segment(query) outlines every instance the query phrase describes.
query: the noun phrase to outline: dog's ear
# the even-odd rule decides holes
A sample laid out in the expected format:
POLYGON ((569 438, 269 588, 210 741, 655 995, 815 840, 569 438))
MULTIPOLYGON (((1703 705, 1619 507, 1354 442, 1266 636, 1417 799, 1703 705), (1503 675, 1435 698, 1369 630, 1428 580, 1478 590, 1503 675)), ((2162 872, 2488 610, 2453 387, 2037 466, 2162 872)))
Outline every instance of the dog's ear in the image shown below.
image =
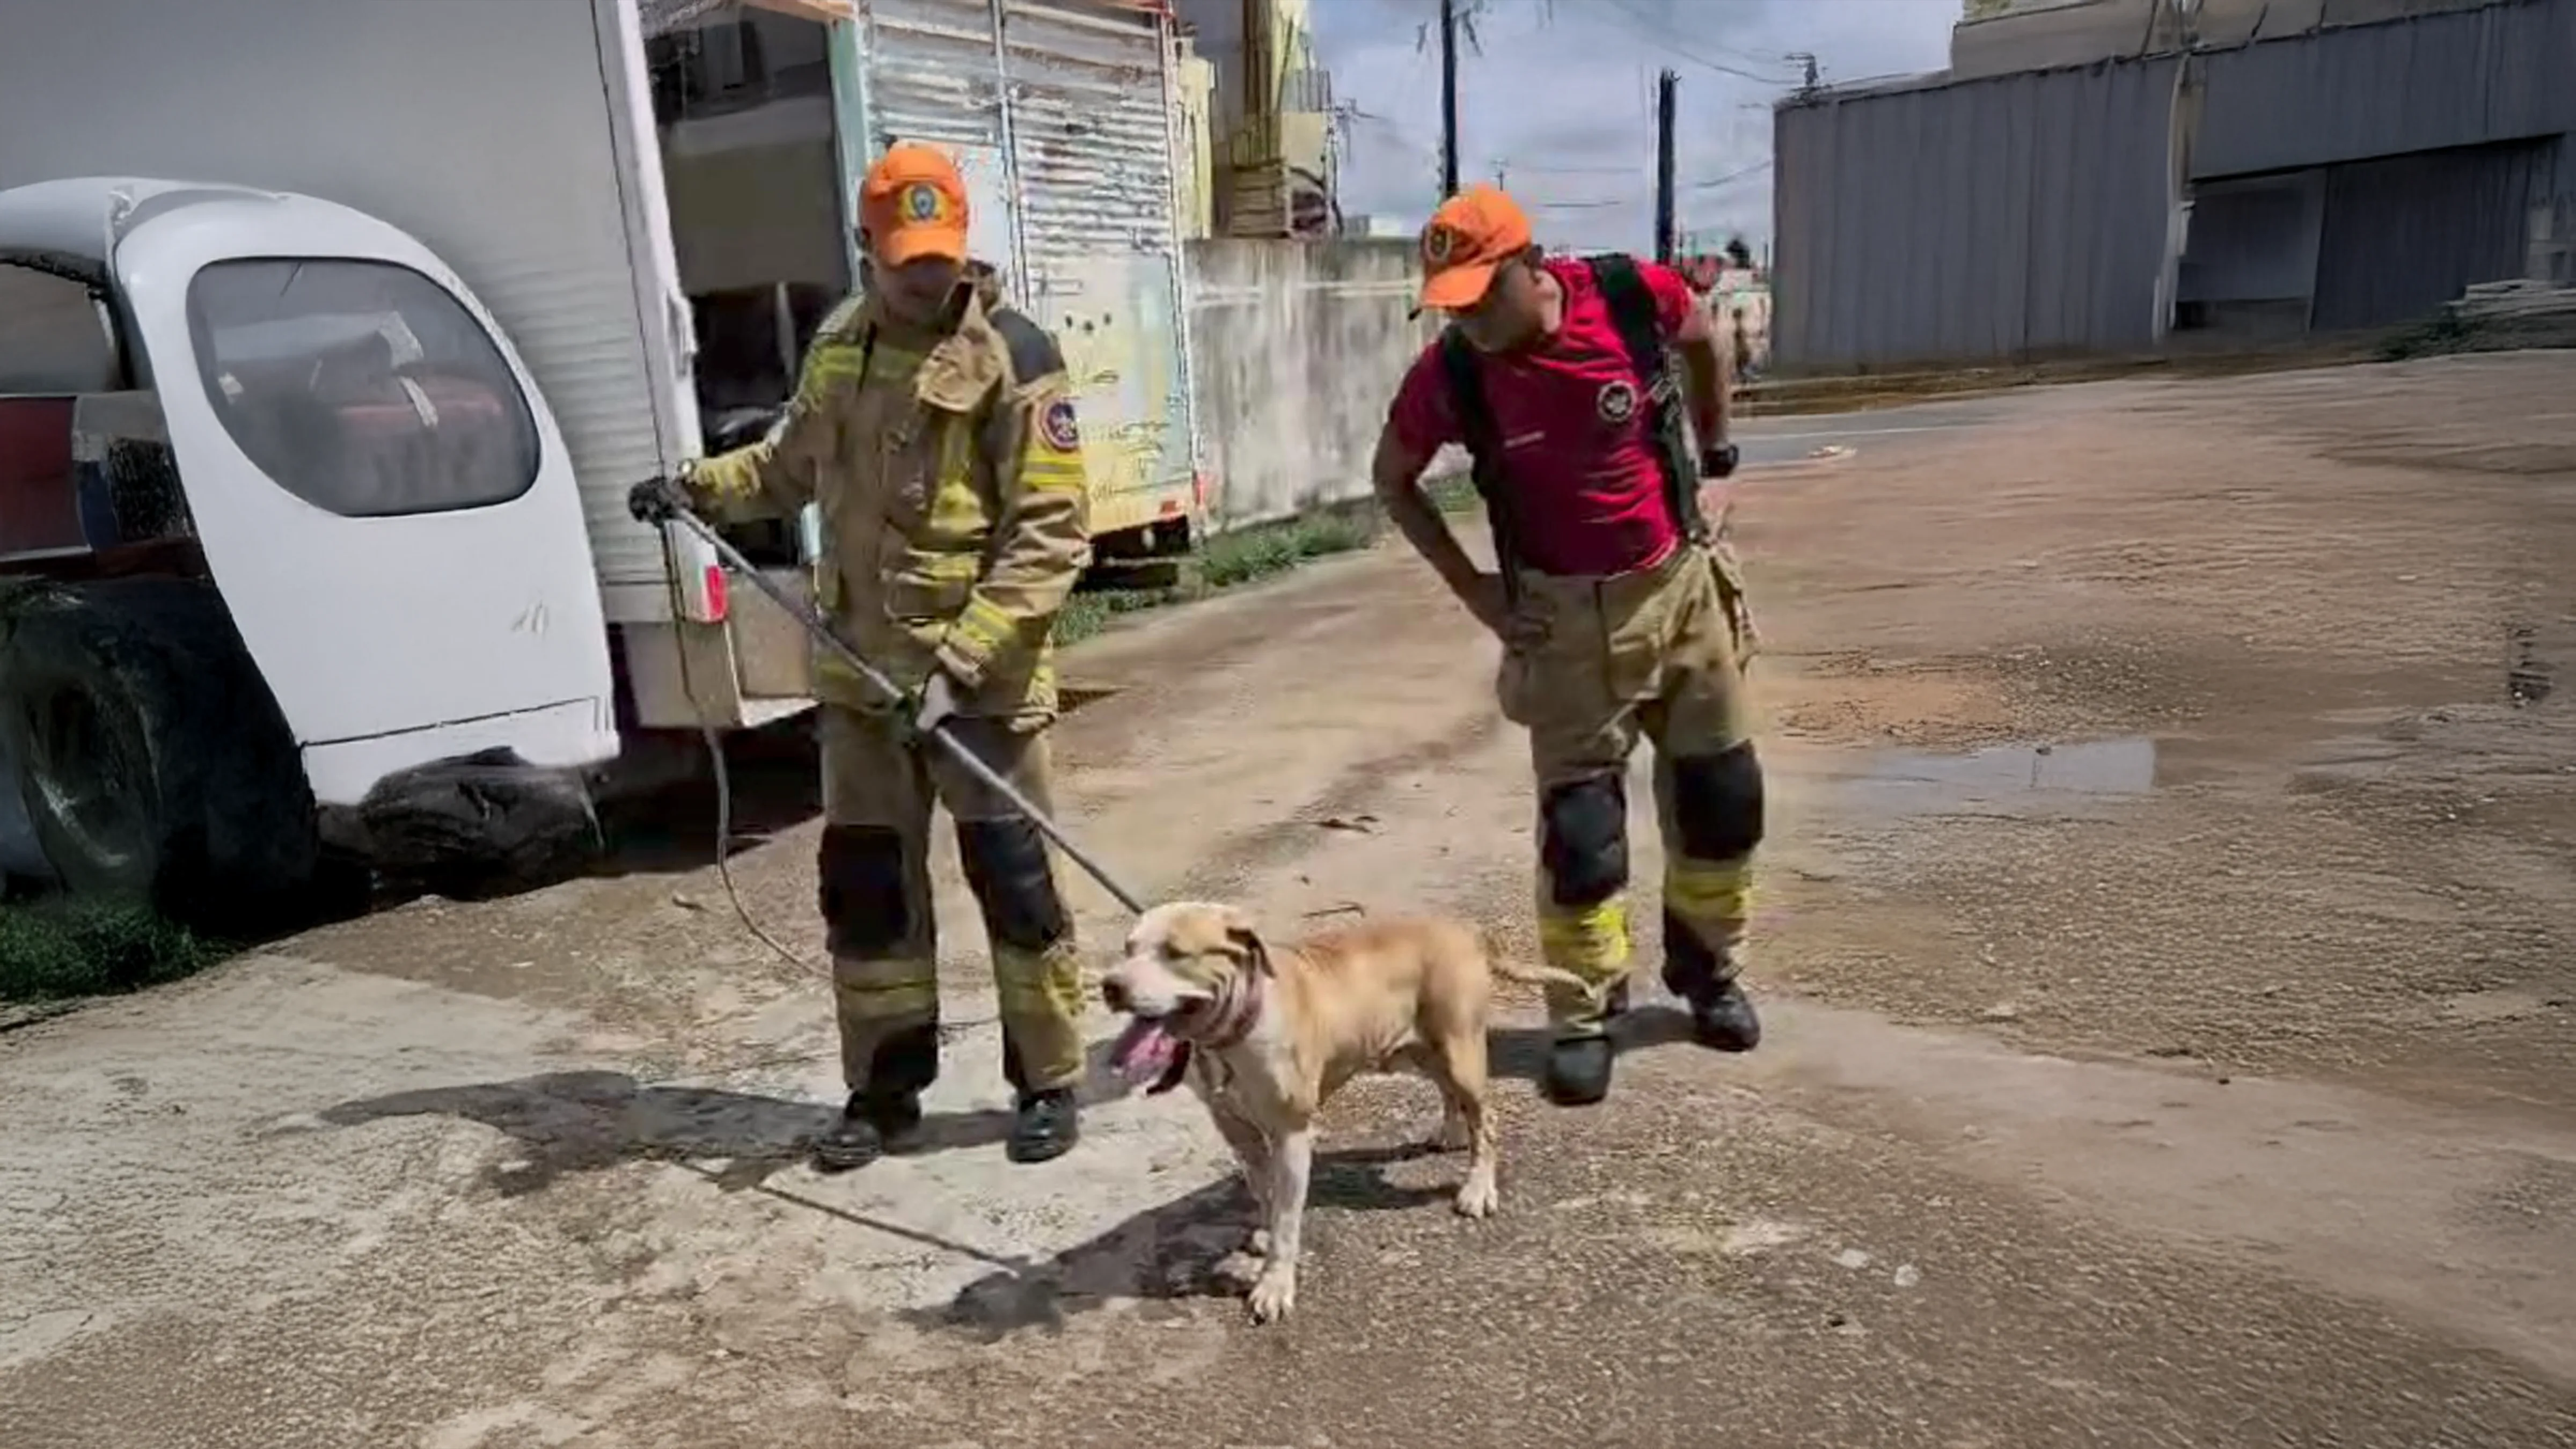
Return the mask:
POLYGON ((1266 976, 1274 974, 1272 963, 1266 947, 1256 932, 1246 925, 1233 925, 1227 929, 1227 939, 1242 955, 1243 959, 1262 975, 1266 976))

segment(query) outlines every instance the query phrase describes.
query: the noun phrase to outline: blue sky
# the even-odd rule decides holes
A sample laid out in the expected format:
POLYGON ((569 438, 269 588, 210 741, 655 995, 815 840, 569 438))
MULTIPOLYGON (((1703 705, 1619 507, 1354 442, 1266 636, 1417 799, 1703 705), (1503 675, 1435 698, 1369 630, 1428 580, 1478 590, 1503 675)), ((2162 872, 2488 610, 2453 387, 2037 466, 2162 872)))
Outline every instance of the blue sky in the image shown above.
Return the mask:
MULTIPOLYGON (((1652 240, 1653 75, 1667 64, 1680 74, 1676 152, 1681 224, 1687 229, 1743 232, 1758 245, 1770 232, 1770 101, 1795 83, 1790 51, 1816 54, 1826 82, 1941 68, 1961 0, 1482 0, 1476 27, 1483 49, 1461 54, 1461 175, 1491 179, 1499 160, 1509 189, 1530 208, 1543 241, 1554 246, 1645 248, 1652 240)), ((1437 197, 1439 120, 1436 0, 1310 0, 1314 36, 1339 98, 1365 114, 1349 130, 1341 187, 1344 211, 1392 214, 1417 223, 1437 197)))

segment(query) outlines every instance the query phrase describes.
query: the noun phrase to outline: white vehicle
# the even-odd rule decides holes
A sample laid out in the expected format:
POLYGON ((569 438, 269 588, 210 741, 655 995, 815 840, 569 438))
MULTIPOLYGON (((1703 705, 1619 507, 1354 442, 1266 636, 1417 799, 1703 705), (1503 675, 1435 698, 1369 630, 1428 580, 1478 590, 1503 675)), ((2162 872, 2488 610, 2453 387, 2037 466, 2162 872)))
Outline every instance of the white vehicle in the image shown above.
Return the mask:
MULTIPOLYGON (((849 287, 849 177, 896 135, 951 142, 979 193, 979 250, 1003 264, 1039 321, 1179 332, 1167 22, 1152 9, 1112 1, 882 0, 761 0, 759 11, 671 0, 367 0, 88 0, 18 8, 0 56, 0 871, 51 876, 79 889, 219 904, 298 888, 336 823, 426 780, 584 775, 618 755, 622 730, 755 726, 808 708, 810 646, 780 610, 727 578, 702 543, 635 524, 623 506, 630 485, 765 426, 822 311, 849 287), (1063 134, 1126 150, 1067 169, 1063 143, 1041 135, 1065 180, 1051 184, 1018 159, 1061 113, 1063 134), (1052 221, 1080 188, 1090 233, 1052 221)), ((1199 507, 1181 343, 1083 399, 1121 556, 1188 544, 1199 507)), ((765 570, 801 588, 811 526, 748 531, 737 540, 765 570)))

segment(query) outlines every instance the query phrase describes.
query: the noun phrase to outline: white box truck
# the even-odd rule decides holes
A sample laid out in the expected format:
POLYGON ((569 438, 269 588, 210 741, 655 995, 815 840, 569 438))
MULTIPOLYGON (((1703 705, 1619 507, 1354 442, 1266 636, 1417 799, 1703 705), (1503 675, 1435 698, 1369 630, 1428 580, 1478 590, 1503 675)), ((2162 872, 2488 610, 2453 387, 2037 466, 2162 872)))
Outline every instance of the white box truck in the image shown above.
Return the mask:
MULTIPOLYGON (((754 726, 808 709, 809 641, 693 539, 637 525, 623 508, 630 485, 767 425, 819 315, 849 287, 852 178, 894 138, 948 144, 976 189, 978 249, 1004 267, 1028 311, 1066 337, 1083 403, 1100 553, 1139 557, 1187 547, 1205 507, 1190 417, 1174 195, 1170 23, 1157 6, 1112 0, 762 0, 752 9, 686 0, 83 0, 14 8, 0 40, 0 869, 186 906, 296 890, 353 811, 451 771, 582 777, 612 759, 632 730, 754 726)), ((809 520, 738 539, 762 567, 800 588, 816 543, 809 520)))

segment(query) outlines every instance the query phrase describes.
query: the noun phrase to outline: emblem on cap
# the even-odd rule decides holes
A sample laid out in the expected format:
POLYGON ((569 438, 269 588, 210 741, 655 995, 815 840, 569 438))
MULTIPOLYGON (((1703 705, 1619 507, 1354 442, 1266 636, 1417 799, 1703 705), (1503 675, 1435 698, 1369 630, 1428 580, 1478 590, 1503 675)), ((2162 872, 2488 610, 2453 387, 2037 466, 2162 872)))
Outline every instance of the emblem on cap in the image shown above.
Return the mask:
POLYGON ((1636 390, 1630 382, 1623 379, 1604 384, 1596 397, 1596 410, 1601 420, 1614 424, 1626 423, 1635 415, 1638 399, 1636 390))
POLYGON ((1422 240, 1422 251, 1426 261, 1435 266, 1446 264, 1455 250, 1457 238, 1455 232, 1445 224, 1433 224, 1425 230, 1422 240))
POLYGON ((907 219, 916 222, 929 222, 937 219, 941 211, 941 198, 936 187, 926 182, 917 182, 906 188, 902 198, 903 212, 907 219))
POLYGON ((1041 431, 1046 442, 1057 452, 1070 453, 1079 450, 1079 437, 1075 408, 1070 399, 1058 398, 1045 408, 1040 421, 1041 431))

